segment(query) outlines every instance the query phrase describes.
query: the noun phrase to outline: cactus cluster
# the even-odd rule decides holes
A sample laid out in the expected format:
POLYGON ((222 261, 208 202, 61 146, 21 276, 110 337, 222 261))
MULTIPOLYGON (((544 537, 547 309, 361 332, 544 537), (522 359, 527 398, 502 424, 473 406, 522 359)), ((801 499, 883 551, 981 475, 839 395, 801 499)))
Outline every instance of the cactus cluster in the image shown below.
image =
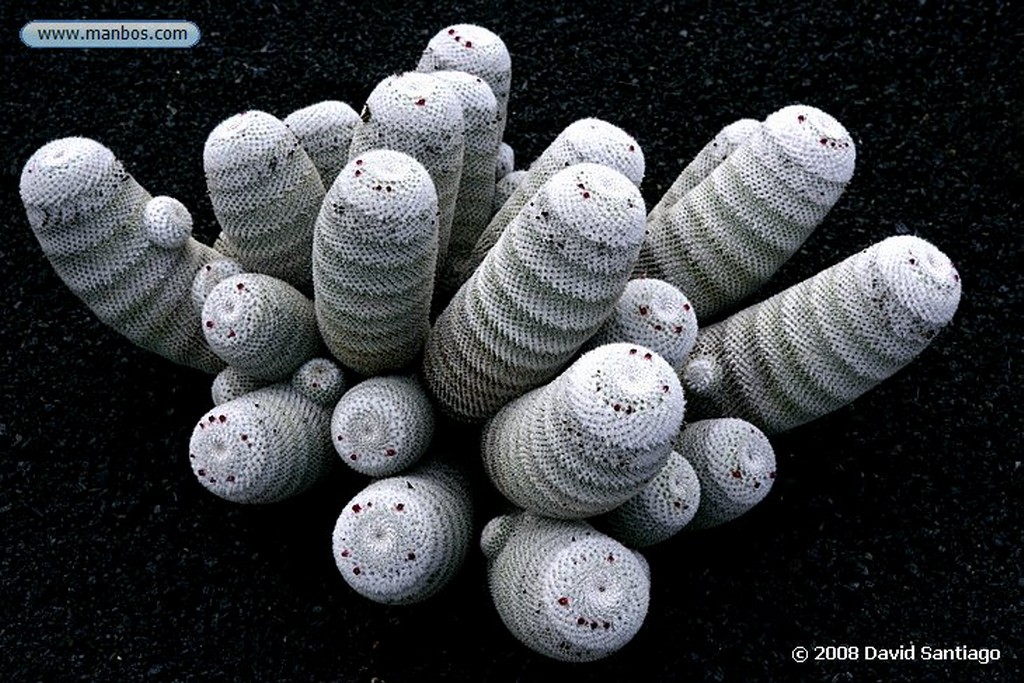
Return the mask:
POLYGON ((429 599, 456 577, 476 533, 487 564, 487 585, 499 617, 525 646, 552 658, 579 663, 609 656, 631 640, 648 614, 651 569, 636 549, 732 521, 769 495, 777 468, 768 435, 797 426, 846 404, 910 362, 952 318, 960 298, 960 278, 947 257, 922 238, 903 236, 886 239, 785 291, 708 326, 768 279, 824 218, 851 178, 856 154, 850 136, 833 117, 808 105, 790 105, 761 120, 743 119, 726 126, 702 149, 648 214, 640 190, 646 163, 638 141, 611 123, 589 117, 566 126, 530 166, 516 171, 514 150, 504 138, 511 82, 509 53, 501 39, 483 27, 457 23, 434 35, 413 70, 389 77, 372 90, 361 113, 333 99, 299 109, 282 120, 257 110, 229 117, 209 134, 203 160, 213 210, 222 231, 212 248, 191 239, 191 214, 178 200, 149 196, 105 146, 80 137, 48 142, 27 161, 20 189, 29 224, 56 272, 99 318, 141 346, 212 374, 211 408, 196 422, 187 453, 199 484, 229 502, 271 504, 310 489, 333 467, 352 478, 376 476, 340 509, 331 541, 338 571, 355 592, 379 603, 405 604, 429 599), (474 527, 469 470, 475 464, 516 510, 474 527), (439 414, 481 427, 477 444, 448 451, 433 439, 439 414))

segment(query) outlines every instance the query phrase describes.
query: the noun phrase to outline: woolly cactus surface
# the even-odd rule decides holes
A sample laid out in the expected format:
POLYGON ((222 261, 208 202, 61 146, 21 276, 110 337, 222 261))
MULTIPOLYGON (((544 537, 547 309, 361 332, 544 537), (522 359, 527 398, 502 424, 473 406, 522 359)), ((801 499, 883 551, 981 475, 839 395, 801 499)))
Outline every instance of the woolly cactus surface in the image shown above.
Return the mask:
POLYGON ((238 261, 247 269, 282 279, 301 289, 308 289, 310 282, 310 259, 314 222, 325 194, 325 188, 314 164, 294 133, 279 119, 261 111, 249 111, 231 117, 219 124, 208 137, 204 149, 203 160, 208 190, 215 215, 223 231, 215 244, 225 255, 238 261))
POLYGON ((192 219, 185 206, 170 197, 152 197, 127 172, 111 150, 89 138, 72 137, 55 140, 39 148, 24 165, 19 190, 31 228, 54 270, 69 289, 102 321, 138 345, 181 364, 214 373, 224 365, 206 346, 189 292, 196 272, 222 256, 191 237, 192 219))
POLYGON ((429 174, 419 162, 404 153, 388 150, 373 150, 355 157, 341 172, 328 193, 317 220, 313 250, 313 269, 316 319, 323 338, 332 354, 345 365, 367 375, 390 373, 410 363, 421 350, 429 329, 429 317, 438 249, 437 196, 429 174))
POLYGON ((792 428, 842 407, 902 368, 926 348, 938 331, 953 318, 962 291, 958 274, 948 258, 937 247, 915 236, 895 236, 884 240, 762 302, 749 307, 698 333, 695 348, 681 373, 694 418, 739 417, 748 420, 770 434, 792 428))
POLYGON ((637 268, 637 275, 663 279, 681 288, 705 320, 713 318, 757 290, 787 261, 822 220, 841 195, 852 176, 856 157, 853 141, 843 126, 826 112, 804 105, 793 105, 771 114, 741 145, 681 199, 647 221, 648 234, 637 268))
POLYGON ((553 378, 607 318, 626 285, 643 237, 644 203, 635 185, 618 171, 595 164, 577 164, 558 172, 522 210, 472 277, 462 286, 435 322, 424 355, 424 376, 428 389, 444 411, 462 421, 482 421, 494 415, 504 404, 553 378))
POLYGON ((376 481, 362 490, 347 503, 337 520, 332 537, 334 559, 343 578, 356 592, 373 601, 388 604, 408 604, 422 601, 432 596, 451 581, 460 569, 472 538, 472 508, 465 480, 454 468, 432 461, 409 473, 376 481))
MULTIPOLYGON (((199 420, 190 438, 189 453, 193 472, 202 485, 217 496, 236 503, 272 503, 291 497, 309 488, 326 473, 335 460, 330 444, 331 409, 345 388, 339 373, 326 392, 311 395, 304 390, 302 380, 296 384, 281 383, 254 391, 216 406, 199 420)), ((305 366, 296 373, 300 376, 307 372, 305 366)), ((313 359, 314 367, 324 361, 313 359)))
POLYGON ((426 451, 434 432, 434 420, 433 409, 424 391, 413 377, 370 377, 347 392, 336 405, 332 418, 331 432, 334 448, 345 463, 360 473, 377 477, 396 474, 417 462, 426 451))
POLYGON ((325 188, 329 188, 340 171, 347 161, 348 152, 355 129, 360 120, 358 112, 344 102, 328 100, 305 107, 289 114, 283 122, 296 136, 300 144, 313 162, 325 188))
POLYGON ((487 472, 495 486, 516 505, 537 514, 560 518, 582 518, 609 511, 641 492, 665 465, 682 422, 685 404, 682 389, 674 370, 663 359, 644 347, 628 344, 607 344, 584 355, 552 382, 506 405, 484 428, 481 450, 487 472))
POLYGON ((503 622, 513 635, 529 648, 548 657, 569 662, 594 661, 616 652, 629 642, 641 627, 646 616, 650 593, 649 567, 642 556, 596 530, 586 522, 556 520, 521 513, 491 520, 482 532, 481 545, 488 562, 488 581, 492 599, 503 622))

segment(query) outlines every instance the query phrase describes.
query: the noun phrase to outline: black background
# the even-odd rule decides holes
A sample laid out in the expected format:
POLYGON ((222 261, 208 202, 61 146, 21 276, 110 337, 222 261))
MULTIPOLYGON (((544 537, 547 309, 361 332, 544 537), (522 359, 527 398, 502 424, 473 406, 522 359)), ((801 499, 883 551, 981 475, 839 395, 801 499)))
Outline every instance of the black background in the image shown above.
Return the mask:
MULTIPOLYGON (((360 3, 280 1, 245 3, 97 3, 80 10, 5 2, 0 6, 3 83, 0 353, 0 680, 424 681, 921 680, 1017 680, 1024 666, 1022 544, 1021 237, 1022 16, 1013 2, 709 2, 617 3, 606 10, 569 2, 360 3), (773 439, 781 473, 769 498, 741 521, 651 549, 652 605, 644 627, 628 646, 604 662, 569 666, 535 655, 509 636, 490 604, 477 550, 453 585, 427 603, 403 608, 374 605, 353 594, 337 574, 330 552, 330 532, 339 509, 367 480, 341 472, 299 499, 264 508, 239 507, 212 497, 194 481, 185 455, 193 422, 209 407, 208 377, 140 350, 100 324, 54 275, 32 235, 16 192, 21 167, 34 150, 56 136, 85 135, 109 145, 150 193, 175 195, 194 212, 197 237, 210 243, 216 232, 201 170, 204 138, 220 120, 248 108, 284 115, 322 99, 341 99, 357 109, 380 78, 413 67, 431 35, 454 22, 481 23, 504 38, 514 61, 507 137, 525 167, 565 125, 585 116, 601 117, 633 133, 647 156, 644 198, 652 205, 691 157, 726 123, 800 102, 823 108, 844 123, 859 147, 855 178, 834 211, 766 290, 773 293, 893 233, 915 233, 941 247, 959 268, 965 292, 953 324, 909 367, 845 409, 773 439), (191 50, 30 50, 19 43, 18 28, 37 18, 189 19, 204 33, 191 50), (986 667, 966 662, 791 662, 794 646, 841 645, 895 647, 905 644, 1001 648, 1002 660, 986 667)), ((475 453, 453 438, 441 447, 475 453)), ((498 494, 480 491, 485 512, 498 494)))

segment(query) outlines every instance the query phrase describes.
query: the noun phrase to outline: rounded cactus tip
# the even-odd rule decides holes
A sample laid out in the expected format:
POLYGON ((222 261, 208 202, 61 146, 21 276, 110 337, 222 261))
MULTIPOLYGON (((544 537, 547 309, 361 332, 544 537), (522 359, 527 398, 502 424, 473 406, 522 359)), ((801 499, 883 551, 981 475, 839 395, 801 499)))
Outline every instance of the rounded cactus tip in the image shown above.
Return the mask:
POLYGON ((307 398, 325 407, 332 407, 337 403, 344 393, 346 388, 346 379, 342 369, 332 360, 325 358, 314 358, 301 365, 293 376, 291 381, 292 387, 307 398))
POLYGON ((768 116, 763 125, 769 137, 781 146, 787 156, 813 175, 833 182, 846 183, 851 179, 855 168, 856 150, 851 136, 840 122, 825 112, 812 106, 799 104, 785 107, 768 116))
POLYGON ((146 203, 143 213, 143 223, 147 237, 152 244, 161 248, 172 249, 184 246, 192 234, 193 220, 187 208, 179 200, 166 196, 157 196, 146 203))
POLYGON ((232 276, 241 274, 245 272, 245 268, 235 260, 225 258, 211 261, 199 269, 194 277, 191 292, 193 307, 197 314, 201 315, 203 307, 210 292, 223 280, 232 276))
POLYGON ((20 183, 20 192, 23 203, 28 207, 39 207, 58 206, 98 181, 116 160, 112 151, 97 141, 82 137, 65 137, 46 143, 31 156, 23 168, 20 183))
POLYGON ((951 320, 957 309, 961 294, 960 276, 949 258, 931 243, 913 235, 898 235, 883 240, 877 247, 877 267, 884 282, 884 286, 892 295, 892 299, 884 302, 883 306, 893 330, 905 337, 920 335, 928 339, 951 320))

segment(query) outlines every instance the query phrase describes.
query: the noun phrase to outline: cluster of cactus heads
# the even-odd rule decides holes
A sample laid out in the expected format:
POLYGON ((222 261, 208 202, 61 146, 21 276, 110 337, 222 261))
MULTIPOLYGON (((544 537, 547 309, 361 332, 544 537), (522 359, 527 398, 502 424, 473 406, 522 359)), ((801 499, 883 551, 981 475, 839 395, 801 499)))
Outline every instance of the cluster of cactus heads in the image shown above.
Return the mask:
POLYGON ((215 128, 206 142, 203 168, 221 234, 211 248, 191 238, 191 214, 177 199, 149 196, 104 145, 79 137, 44 144, 24 165, 20 190, 30 226, 59 277, 99 318, 140 346, 212 374, 211 407, 197 422, 189 444, 189 463, 200 485, 229 502, 266 505, 300 494, 343 461, 354 476, 375 477, 340 510, 332 538, 336 567, 355 592, 379 603, 404 604, 429 599, 455 578, 477 531, 498 616, 524 645, 551 658, 575 662, 600 659, 622 648, 639 630, 649 607, 650 567, 636 549, 733 521, 768 496, 777 470, 768 435, 801 425, 853 400, 912 361, 953 317, 960 298, 959 276, 944 253, 918 237, 891 237, 760 303, 711 324, 763 284, 825 218, 851 178, 856 154, 850 136, 832 116, 807 105, 786 106, 763 120, 742 119, 726 126, 700 151, 648 214, 639 190, 646 164, 638 142, 611 123, 587 117, 566 127, 528 168, 516 170, 514 149, 504 140, 511 81, 511 61, 502 39, 482 27, 458 23, 435 34, 413 70, 387 78, 373 90, 360 114, 342 101, 319 102, 279 119, 257 110, 230 117, 215 128), (475 528, 467 472, 475 457, 492 485, 519 509, 475 528), (438 414, 483 426, 478 445, 442 459, 430 453, 438 414), (349 373, 362 378, 347 390, 349 373))

